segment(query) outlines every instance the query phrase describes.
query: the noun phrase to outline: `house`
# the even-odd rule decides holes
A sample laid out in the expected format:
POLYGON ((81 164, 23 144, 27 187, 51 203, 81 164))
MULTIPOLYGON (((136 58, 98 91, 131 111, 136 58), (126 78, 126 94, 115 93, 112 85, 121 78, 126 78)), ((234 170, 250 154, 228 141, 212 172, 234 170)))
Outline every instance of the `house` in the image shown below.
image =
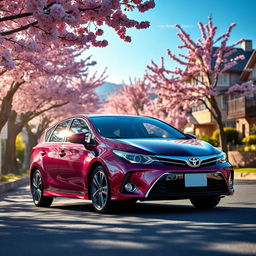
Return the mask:
MULTIPOLYGON (((239 97, 222 94, 222 95, 216 97, 219 106, 223 116, 224 126, 235 127, 241 132, 243 136, 249 135, 249 130, 251 125, 256 122, 256 95, 249 95, 246 97, 239 97)), ((243 54, 246 57, 236 65, 219 76, 217 87, 217 91, 224 92, 233 85, 253 79, 255 82, 256 78, 256 50, 252 49, 252 40, 243 40, 241 48, 237 48, 237 52, 230 56, 230 58, 234 58, 235 56, 243 54), (251 71, 247 68, 253 69, 251 71)), ((193 131, 199 138, 205 135, 211 136, 214 130, 218 129, 217 124, 210 112, 206 108, 203 104, 192 109, 192 115, 194 120, 193 131)))
MULTIPOLYGON (((237 130, 241 132, 242 137, 250 135, 250 130, 253 125, 256 125, 256 94, 251 94, 249 95, 235 98, 228 101, 228 105, 227 118, 235 121, 237 130)), ((245 67, 240 76, 240 82, 251 81, 256 85, 256 50, 254 50, 249 59, 245 67)))

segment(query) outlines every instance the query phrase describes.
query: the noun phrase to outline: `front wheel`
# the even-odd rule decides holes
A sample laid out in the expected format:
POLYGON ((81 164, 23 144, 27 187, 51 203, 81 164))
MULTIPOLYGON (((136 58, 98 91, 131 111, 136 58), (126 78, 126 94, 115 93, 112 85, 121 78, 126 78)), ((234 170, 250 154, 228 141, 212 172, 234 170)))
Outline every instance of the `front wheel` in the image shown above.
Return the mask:
POLYGON ((221 198, 218 196, 212 196, 208 197, 208 196, 206 197, 200 197, 190 198, 190 200, 194 207, 202 209, 208 209, 216 207, 220 201, 221 198))
POLYGON ((49 197, 43 196, 43 183, 42 176, 39 170, 36 170, 33 174, 32 178, 31 191, 32 196, 34 204, 38 207, 48 207, 52 204, 53 198, 54 197, 49 197))
POLYGON ((98 212, 101 213, 105 213, 109 211, 111 207, 111 193, 110 186, 107 175, 105 169, 101 166, 97 166, 99 167, 96 167, 92 174, 90 182, 90 194, 94 209, 98 212))

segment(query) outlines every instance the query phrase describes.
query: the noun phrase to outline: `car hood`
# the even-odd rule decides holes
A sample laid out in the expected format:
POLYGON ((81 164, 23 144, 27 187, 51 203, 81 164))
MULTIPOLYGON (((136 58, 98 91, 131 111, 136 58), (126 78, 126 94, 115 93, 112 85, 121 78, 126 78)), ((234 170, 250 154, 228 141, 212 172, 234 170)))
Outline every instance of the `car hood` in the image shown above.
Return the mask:
POLYGON ((206 142, 194 139, 181 140, 167 139, 163 139, 119 139, 111 140, 113 144, 112 146, 116 149, 137 153, 147 153, 156 155, 179 156, 202 156, 216 154, 221 153, 218 149, 206 142))

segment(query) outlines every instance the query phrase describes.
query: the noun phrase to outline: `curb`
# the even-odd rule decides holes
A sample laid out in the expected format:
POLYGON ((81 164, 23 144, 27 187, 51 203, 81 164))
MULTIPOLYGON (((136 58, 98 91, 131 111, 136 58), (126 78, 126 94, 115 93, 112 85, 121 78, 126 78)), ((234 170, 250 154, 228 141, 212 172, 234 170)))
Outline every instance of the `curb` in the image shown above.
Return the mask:
POLYGON ((14 181, 12 181, 0 182, 0 194, 11 190, 23 185, 26 184, 26 183, 29 179, 29 177, 25 177, 18 179, 14 181))
POLYGON ((234 173, 234 179, 237 180, 256 180, 256 173, 244 173, 240 172, 242 173, 236 172, 238 173, 234 173))

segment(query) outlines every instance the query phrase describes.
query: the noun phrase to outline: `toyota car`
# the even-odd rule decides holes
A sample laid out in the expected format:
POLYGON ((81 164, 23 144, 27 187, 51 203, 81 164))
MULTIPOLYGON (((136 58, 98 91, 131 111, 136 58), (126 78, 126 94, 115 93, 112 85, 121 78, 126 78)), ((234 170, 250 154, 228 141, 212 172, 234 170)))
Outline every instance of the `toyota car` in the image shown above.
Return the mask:
POLYGON ((171 126, 157 119, 148 117, 121 115, 78 115, 59 122, 46 130, 39 143, 32 151, 30 171, 30 180, 32 197, 35 205, 39 207, 50 207, 54 197, 65 197, 90 199, 96 212, 106 213, 113 204, 123 203, 128 205, 137 201, 156 200, 189 199, 196 208, 211 208, 216 206, 223 196, 234 194, 233 184, 234 172, 232 167, 226 158, 226 154, 206 142, 198 140, 191 134, 185 134, 171 126))

